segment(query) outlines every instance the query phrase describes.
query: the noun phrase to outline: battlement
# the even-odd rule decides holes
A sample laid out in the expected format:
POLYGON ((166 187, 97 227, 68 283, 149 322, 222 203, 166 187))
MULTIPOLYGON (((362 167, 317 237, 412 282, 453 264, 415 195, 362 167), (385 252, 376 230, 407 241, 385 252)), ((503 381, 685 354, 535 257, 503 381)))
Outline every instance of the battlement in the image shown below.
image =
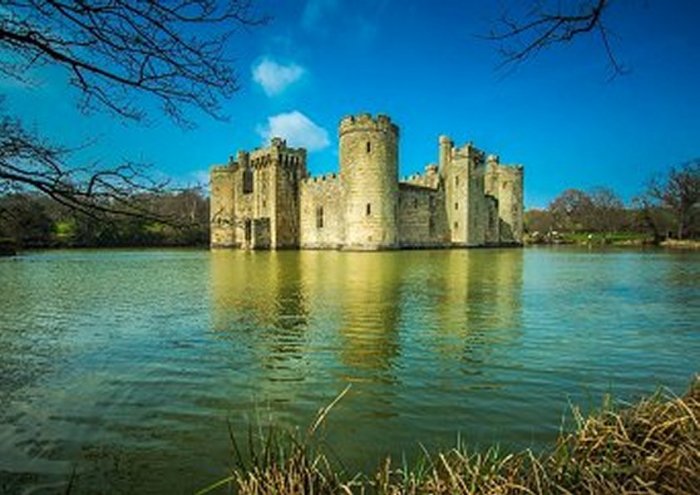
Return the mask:
POLYGON ((222 165, 215 165, 211 167, 210 171, 212 176, 218 176, 228 174, 232 172, 234 163, 228 163, 230 164, 222 165))
POLYGON ((464 159, 473 160, 475 166, 479 166, 484 165, 486 157, 485 152, 481 150, 474 146, 472 142, 468 142, 460 147, 453 147, 451 155, 453 159, 464 159))
POLYGON ((373 131, 391 133, 398 137, 399 133, 399 129, 397 125, 393 123, 388 115, 378 114, 374 119, 370 113, 360 113, 362 114, 347 116, 342 119, 339 126, 339 135, 341 136, 349 132, 362 131, 373 131))
POLYGON ((286 140, 278 137, 273 137, 270 142, 270 146, 263 148, 257 148, 249 152, 245 151, 239 151, 236 158, 236 164, 245 167, 249 165, 254 168, 264 168, 274 163, 278 163, 284 165, 296 165, 305 162, 306 156, 306 150, 303 148, 291 148, 287 146, 286 140))
POLYGON ((400 182, 400 186, 403 184, 418 187, 434 189, 438 187, 438 176, 439 168, 437 164, 432 163, 425 166, 425 171, 423 174, 417 173, 403 177, 400 182))
POLYGON ((520 164, 514 164, 512 165, 499 165, 499 174, 503 176, 508 176, 518 178, 523 175, 523 166, 520 164))
POLYGON ((302 179, 302 182, 308 184, 328 182, 334 181, 338 181, 340 177, 338 173, 329 173, 316 176, 308 176, 302 179))

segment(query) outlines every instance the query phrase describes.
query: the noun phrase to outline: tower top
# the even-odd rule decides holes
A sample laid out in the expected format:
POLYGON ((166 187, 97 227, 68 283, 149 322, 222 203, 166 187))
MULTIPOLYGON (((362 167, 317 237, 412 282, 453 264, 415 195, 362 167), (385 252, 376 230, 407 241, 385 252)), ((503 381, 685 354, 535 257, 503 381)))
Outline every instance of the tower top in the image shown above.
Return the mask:
POLYGON ((360 131, 370 131, 392 133, 398 137, 399 129, 397 125, 392 122, 389 116, 382 114, 378 114, 374 119, 370 113, 361 113, 361 114, 345 116, 341 121, 339 127, 339 135, 341 136, 346 133, 360 131))

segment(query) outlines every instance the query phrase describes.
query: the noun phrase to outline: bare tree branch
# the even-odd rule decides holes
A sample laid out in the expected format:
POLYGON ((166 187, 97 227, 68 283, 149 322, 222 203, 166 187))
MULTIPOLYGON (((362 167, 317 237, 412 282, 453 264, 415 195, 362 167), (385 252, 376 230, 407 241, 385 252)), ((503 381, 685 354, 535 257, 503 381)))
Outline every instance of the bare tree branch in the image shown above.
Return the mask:
POLYGON ((104 214, 115 214, 125 216, 138 216, 162 221, 167 219, 157 216, 140 205, 130 200, 139 194, 164 192, 168 186, 167 182, 157 182, 143 173, 143 165, 126 163, 110 169, 105 169, 90 165, 78 167, 68 165, 68 161, 75 150, 60 147, 44 141, 22 128, 19 122, 8 117, 2 117, 0 121, 0 183, 14 184, 13 193, 28 188, 42 192, 59 203, 89 216, 100 217, 104 214))
MULTIPOLYGON (((238 90, 238 82, 230 52, 230 42, 237 31, 265 23, 269 19, 254 12, 251 0, 3 0, 0 4, 0 73, 23 84, 30 82, 33 68, 45 66, 59 67, 65 71, 70 85, 77 90, 77 106, 84 112, 107 110, 121 119, 143 123, 151 113, 150 105, 154 103, 176 124, 186 127, 193 126, 190 110, 200 110, 216 119, 223 119, 220 102, 238 90)), ((26 130, 19 119, 0 114, 0 193, 29 189, 41 191, 59 203, 91 216, 110 214, 147 217, 152 214, 132 198, 141 194, 165 191, 165 184, 149 179, 141 165, 130 163, 106 169, 93 164, 85 166, 72 163, 75 158, 74 150, 51 143, 26 130)))
POLYGON ((144 120, 147 112, 134 100, 139 94, 159 101, 162 110, 177 123, 185 126, 193 124, 184 112, 186 108, 197 108, 216 118, 223 118, 219 102, 221 98, 230 97, 238 88, 238 80, 232 69, 233 61, 227 53, 228 42, 238 28, 263 24, 268 18, 254 15, 250 0, 230 0, 226 2, 211 0, 180 0, 173 2, 114 0, 91 1, 49 0, 6 0, 0 13, 0 52, 7 52, 9 62, 0 62, 3 73, 18 80, 25 80, 28 68, 38 64, 52 64, 64 68, 70 76, 70 83, 80 91, 80 107, 85 111, 106 108, 121 117, 133 120, 144 120))
POLYGON ((628 70, 617 59, 610 41, 612 34, 605 22, 605 15, 613 0, 580 0, 576 2, 559 2, 554 10, 550 11, 539 2, 520 19, 515 19, 505 12, 497 22, 497 27, 483 38, 499 43, 499 51, 502 57, 498 69, 513 68, 537 55, 541 51, 555 45, 568 43, 584 34, 597 33, 600 37, 613 77, 625 74, 628 70))

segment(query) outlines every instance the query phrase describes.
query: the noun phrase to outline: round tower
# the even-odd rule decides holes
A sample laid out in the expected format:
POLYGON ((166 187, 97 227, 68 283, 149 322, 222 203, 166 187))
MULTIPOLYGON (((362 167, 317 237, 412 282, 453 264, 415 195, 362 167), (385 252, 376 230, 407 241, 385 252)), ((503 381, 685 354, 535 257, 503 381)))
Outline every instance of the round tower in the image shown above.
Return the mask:
POLYGON ((387 116, 379 115, 375 118, 367 113, 343 118, 339 128, 339 137, 340 169, 345 191, 345 244, 348 249, 389 249, 398 247, 398 145, 399 129, 387 116))

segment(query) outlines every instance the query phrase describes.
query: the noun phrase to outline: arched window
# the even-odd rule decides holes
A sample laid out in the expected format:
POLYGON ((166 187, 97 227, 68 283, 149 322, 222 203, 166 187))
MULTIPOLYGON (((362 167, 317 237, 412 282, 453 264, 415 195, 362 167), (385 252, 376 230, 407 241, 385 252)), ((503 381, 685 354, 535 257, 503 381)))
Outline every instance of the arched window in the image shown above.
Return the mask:
POLYGON ((367 203, 366 208, 366 214, 368 217, 371 213, 371 204, 369 203, 367 203))
POLYGON ((369 140, 366 144, 366 152, 369 153, 371 152, 371 143, 369 140))

